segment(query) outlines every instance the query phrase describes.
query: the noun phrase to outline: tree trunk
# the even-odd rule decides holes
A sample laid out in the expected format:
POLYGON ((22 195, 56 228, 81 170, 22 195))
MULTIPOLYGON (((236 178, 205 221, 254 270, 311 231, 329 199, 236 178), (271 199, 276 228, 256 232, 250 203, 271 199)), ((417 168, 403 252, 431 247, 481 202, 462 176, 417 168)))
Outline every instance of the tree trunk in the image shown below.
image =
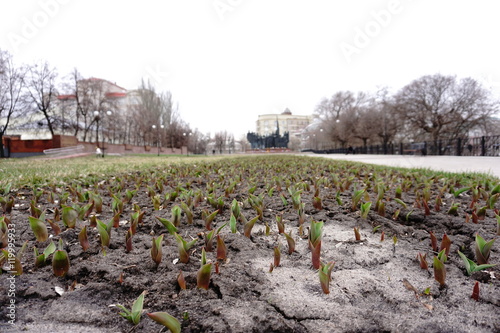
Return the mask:
POLYGON ((3 132, 1 132, 0 135, 0 158, 4 158, 5 156, 4 151, 3 136, 3 132))
POLYGON ((55 134, 54 131, 54 129, 52 125, 52 122, 47 112, 48 111, 43 111, 45 118, 46 118, 48 127, 52 137, 53 138, 55 134))

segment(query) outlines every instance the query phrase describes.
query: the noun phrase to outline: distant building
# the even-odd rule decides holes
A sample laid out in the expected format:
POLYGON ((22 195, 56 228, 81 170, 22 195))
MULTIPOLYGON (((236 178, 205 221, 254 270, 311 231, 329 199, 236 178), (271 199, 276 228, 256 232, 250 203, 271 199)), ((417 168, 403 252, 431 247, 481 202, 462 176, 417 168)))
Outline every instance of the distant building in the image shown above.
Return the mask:
MULTIPOLYGON (((114 113, 124 115, 135 102, 134 91, 130 91, 107 80, 97 78, 79 79, 77 86, 80 106, 77 106, 77 97, 75 93, 67 94, 57 94, 51 104, 50 116, 55 134, 68 135, 73 135, 78 127, 78 139, 85 141, 89 141, 89 139, 94 139, 96 126, 93 112, 96 111, 104 112, 109 110, 114 113), (88 137, 84 140, 83 134, 87 128, 88 133, 88 137), (83 111, 76 111, 79 107, 83 109, 87 116, 82 116, 83 111)), ((15 135, 20 135, 22 140, 35 139, 51 139, 51 135, 47 126, 47 121, 42 113, 38 112, 32 112, 29 117, 18 118, 12 119, 8 129, 8 134, 15 135)))
POLYGON ((256 124, 256 134, 263 136, 273 135, 277 129, 277 124, 281 133, 289 132, 290 143, 289 148, 294 149, 299 147, 295 147, 295 145, 300 143, 301 132, 313 121, 313 115, 293 115, 291 111, 287 108, 280 114, 269 114, 259 115, 256 124))

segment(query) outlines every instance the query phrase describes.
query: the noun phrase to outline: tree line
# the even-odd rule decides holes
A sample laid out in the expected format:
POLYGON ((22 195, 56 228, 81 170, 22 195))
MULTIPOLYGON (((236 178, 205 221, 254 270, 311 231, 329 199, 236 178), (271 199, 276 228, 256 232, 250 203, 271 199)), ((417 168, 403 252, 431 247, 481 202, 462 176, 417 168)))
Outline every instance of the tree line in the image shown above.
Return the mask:
POLYGON ((423 76, 409 83, 394 94, 390 94, 386 87, 373 94, 362 92, 340 91, 320 101, 315 110, 314 115, 317 122, 316 131, 323 145, 329 148, 344 148, 349 146, 386 145, 404 142, 432 142, 435 148, 440 140, 453 140, 459 138, 467 138, 474 129, 484 134, 499 134, 500 127, 493 117, 498 113, 499 102, 493 98, 491 92, 474 79, 438 74, 423 76))
MULTIPOLYGON (((83 77, 76 68, 70 73, 61 77, 55 67, 50 66, 46 60, 30 65, 16 65, 11 54, 0 49, 0 157, 4 157, 3 137, 8 134, 16 134, 24 132, 36 133, 47 131, 52 135, 59 134, 76 136, 80 141, 93 142, 104 141, 117 144, 146 145, 176 148, 186 145, 192 153, 205 153, 211 139, 209 133, 202 133, 197 129, 192 129, 181 117, 169 91, 159 91, 148 81, 143 81, 137 89, 128 91, 107 80, 83 77)), ((234 145, 234 137, 225 131, 215 134, 215 146, 222 151, 227 145, 234 145)))

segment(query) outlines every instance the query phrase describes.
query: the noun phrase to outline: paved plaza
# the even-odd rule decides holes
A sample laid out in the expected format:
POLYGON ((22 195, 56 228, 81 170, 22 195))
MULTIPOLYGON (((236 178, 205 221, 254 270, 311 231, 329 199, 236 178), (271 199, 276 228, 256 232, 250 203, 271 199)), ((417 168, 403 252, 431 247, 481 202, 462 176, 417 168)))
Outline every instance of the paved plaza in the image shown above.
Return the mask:
POLYGON ((352 161, 382 165, 410 168, 426 168, 434 170, 453 172, 478 172, 493 175, 500 178, 500 157, 466 156, 424 156, 402 155, 371 155, 357 154, 353 155, 337 154, 316 154, 308 153, 307 156, 315 156, 334 159, 352 161))

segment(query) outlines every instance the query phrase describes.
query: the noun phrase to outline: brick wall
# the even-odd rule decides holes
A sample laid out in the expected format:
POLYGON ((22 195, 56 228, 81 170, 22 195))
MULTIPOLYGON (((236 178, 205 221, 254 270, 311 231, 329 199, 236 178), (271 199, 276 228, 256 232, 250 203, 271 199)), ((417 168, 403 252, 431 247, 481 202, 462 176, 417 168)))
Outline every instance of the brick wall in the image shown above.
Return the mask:
MULTIPOLYGON (((69 136, 55 135, 52 140, 21 140, 19 136, 8 136, 4 137, 4 144, 9 150, 10 157, 25 157, 29 156, 42 155, 44 150, 47 149, 67 147, 71 147, 80 145, 84 146, 84 153, 95 154, 97 144, 89 142, 80 142, 73 136, 69 136)), ((138 146, 132 145, 104 143, 104 148, 105 154, 115 155, 136 154, 158 154, 158 148, 149 146, 138 146)), ((160 147, 160 154, 187 154, 187 147, 177 148, 170 148, 160 147)), ((102 143, 99 143, 99 146, 102 150, 102 143)))

